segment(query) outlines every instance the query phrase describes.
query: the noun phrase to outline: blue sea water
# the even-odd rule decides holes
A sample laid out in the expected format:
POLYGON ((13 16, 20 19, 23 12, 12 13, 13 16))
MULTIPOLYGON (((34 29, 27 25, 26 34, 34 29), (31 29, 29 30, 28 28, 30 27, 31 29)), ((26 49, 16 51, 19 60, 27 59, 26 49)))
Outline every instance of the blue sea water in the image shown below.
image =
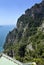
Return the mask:
POLYGON ((11 32, 12 30, 15 26, 13 25, 9 25, 11 26, 8 25, 6 26, 0 26, 0 52, 4 51, 3 50, 3 47, 6 37, 10 30, 11 32))

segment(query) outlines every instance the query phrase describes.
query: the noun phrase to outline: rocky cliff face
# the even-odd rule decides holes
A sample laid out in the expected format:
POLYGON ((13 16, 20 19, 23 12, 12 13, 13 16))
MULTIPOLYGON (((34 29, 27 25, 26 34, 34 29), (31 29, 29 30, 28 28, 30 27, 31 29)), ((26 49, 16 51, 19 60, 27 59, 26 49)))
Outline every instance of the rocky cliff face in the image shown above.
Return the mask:
POLYGON ((4 49, 6 50, 4 51, 5 53, 9 53, 9 51, 14 50, 14 56, 16 56, 16 59, 20 60, 20 61, 27 61, 27 60, 30 61, 31 59, 39 57, 38 58, 41 57, 41 58, 44 57, 44 55, 42 56, 43 53, 44 53, 44 51, 43 51, 43 46, 44 46, 44 32, 43 31, 44 31, 44 26, 43 23, 44 23, 44 1, 42 1, 41 3, 38 4, 35 4, 31 9, 28 9, 25 11, 25 14, 22 15, 22 16, 20 16, 20 18, 18 19, 18 21, 17 21, 17 28, 13 29, 11 32, 9 32, 9 34, 7 35, 7 37, 6 37, 6 41, 5 41, 4 49), (28 55, 30 59, 28 59, 28 55), (31 54, 33 52, 33 54, 31 54), (41 47, 39 48, 39 47, 41 47), (23 58, 23 57, 25 57, 23 58), (42 26, 43 26, 43 27, 42 26), (38 50, 38 51, 37 51, 38 50), (41 51, 40 51, 41 50, 41 51), (31 54, 31 55, 30 55, 31 54), (36 54, 37 54, 37 55, 36 54), (31 57, 31 58, 30 57, 31 57), (24 59, 25 58, 25 59, 24 59))

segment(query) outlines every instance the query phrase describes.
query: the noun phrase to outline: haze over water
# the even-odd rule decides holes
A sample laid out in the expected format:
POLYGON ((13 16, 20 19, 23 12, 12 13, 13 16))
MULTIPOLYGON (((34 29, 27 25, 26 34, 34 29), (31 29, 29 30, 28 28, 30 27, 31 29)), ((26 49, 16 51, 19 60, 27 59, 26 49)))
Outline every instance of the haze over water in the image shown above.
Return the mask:
POLYGON ((0 26, 0 52, 3 51, 3 47, 6 37, 9 32, 10 31, 16 26, 12 25, 9 26, 10 25, 8 25, 6 26, 0 26))

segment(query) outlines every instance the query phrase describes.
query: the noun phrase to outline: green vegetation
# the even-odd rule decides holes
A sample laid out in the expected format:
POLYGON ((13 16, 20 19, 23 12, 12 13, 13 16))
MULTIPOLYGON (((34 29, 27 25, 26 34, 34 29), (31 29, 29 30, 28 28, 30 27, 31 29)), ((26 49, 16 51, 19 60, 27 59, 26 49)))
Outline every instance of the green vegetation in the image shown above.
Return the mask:
POLYGON ((9 53, 12 54, 11 50, 15 52, 13 52, 13 57, 15 57, 18 60, 22 62, 31 62, 33 61, 37 63, 37 65, 44 65, 44 27, 41 25, 44 24, 43 20, 44 21, 44 14, 43 15, 44 11, 43 11, 43 4, 38 4, 38 5, 37 4, 32 8, 33 13, 31 12, 31 14, 29 13, 31 9, 29 9, 25 12, 25 14, 22 15, 21 17, 18 19, 18 22, 17 22, 17 28, 15 29, 7 35, 6 42, 4 46, 4 49, 5 49, 4 53, 7 53, 7 54, 9 53), (35 9, 38 8, 39 11, 39 7, 41 8, 41 10, 39 14, 38 11, 35 9), (34 8, 35 10, 33 11, 34 8), (33 16, 31 16, 33 14, 33 16), (40 5, 42 5, 40 6, 40 5), (39 6, 39 7, 38 6, 39 6), (43 11, 43 12, 42 11, 43 11))

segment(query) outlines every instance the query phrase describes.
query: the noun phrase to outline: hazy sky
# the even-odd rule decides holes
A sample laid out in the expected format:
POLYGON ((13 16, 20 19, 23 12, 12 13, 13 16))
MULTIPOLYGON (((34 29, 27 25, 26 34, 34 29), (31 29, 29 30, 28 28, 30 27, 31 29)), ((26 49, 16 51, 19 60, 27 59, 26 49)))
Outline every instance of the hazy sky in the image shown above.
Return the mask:
POLYGON ((39 3, 43 0, 0 0, 0 25, 11 25, 15 24, 16 25, 17 20, 25 11, 27 9, 31 7, 36 3, 39 3))

